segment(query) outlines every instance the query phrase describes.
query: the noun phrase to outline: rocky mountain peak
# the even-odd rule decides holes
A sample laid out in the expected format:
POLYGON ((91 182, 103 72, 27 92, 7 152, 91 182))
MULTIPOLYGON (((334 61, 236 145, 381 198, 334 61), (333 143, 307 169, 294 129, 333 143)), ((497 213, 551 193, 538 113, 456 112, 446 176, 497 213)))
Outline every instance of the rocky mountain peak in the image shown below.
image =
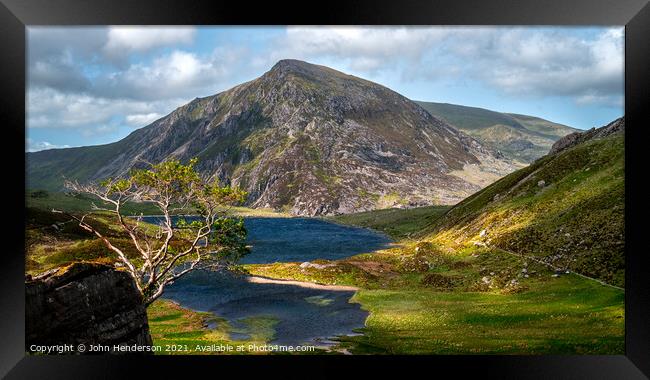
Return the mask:
POLYGON ((40 153, 29 156, 31 183, 57 183, 62 174, 69 178, 92 180, 123 175, 141 161, 159 162, 172 157, 184 160, 199 157, 198 170, 207 177, 218 178, 224 183, 240 186, 249 193, 248 206, 283 210, 299 215, 314 215, 351 212, 389 207, 455 203, 514 168, 477 141, 430 114, 411 100, 381 85, 322 66, 289 59, 280 61, 261 77, 213 96, 197 99, 118 142, 105 146, 84 148, 72 155, 79 159, 66 158, 69 151, 63 150, 55 157, 40 153), (40 157, 58 169, 44 171, 45 163, 40 157))
POLYGON ((295 59, 281 59, 271 68, 270 72, 293 71, 300 72, 304 71, 313 70, 320 66, 303 61, 295 59))
MULTIPOLYGON (((263 82, 269 82, 280 85, 290 83, 299 87, 304 90, 320 92, 325 91, 339 95, 345 95, 355 89, 375 90, 392 91, 380 85, 336 70, 328 67, 293 59, 285 59, 279 61, 266 73, 259 79, 263 82)), ((352 92, 351 95, 356 96, 357 94, 352 92)))
POLYGON ((314 64, 299 60, 293 59, 284 59, 277 62, 266 74, 281 75, 291 74, 307 76, 316 78, 320 78, 328 75, 353 77, 325 66, 314 64))

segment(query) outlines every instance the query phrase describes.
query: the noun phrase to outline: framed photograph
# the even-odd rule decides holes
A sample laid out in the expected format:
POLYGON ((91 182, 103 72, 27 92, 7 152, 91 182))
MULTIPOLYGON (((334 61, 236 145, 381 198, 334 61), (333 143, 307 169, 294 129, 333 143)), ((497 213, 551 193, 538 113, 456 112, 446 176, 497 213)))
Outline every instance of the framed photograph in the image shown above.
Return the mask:
POLYGON ((405 369, 494 378, 644 379, 650 374, 647 260, 644 247, 644 147, 648 105, 650 8, 644 1, 489 1, 329 2, 305 8, 294 5, 164 1, 1 1, 2 100, 0 118, 7 134, 7 247, 2 277, 2 375, 11 378, 120 378, 142 368, 167 377, 200 367, 217 377, 227 371, 249 376, 334 378, 359 368, 369 376, 401 376, 405 369))

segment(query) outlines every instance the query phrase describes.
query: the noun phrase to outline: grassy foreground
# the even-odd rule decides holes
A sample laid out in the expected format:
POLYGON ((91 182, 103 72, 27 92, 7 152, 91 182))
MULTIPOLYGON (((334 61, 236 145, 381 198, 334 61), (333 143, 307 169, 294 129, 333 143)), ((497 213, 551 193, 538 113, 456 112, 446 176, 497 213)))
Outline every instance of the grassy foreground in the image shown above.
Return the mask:
POLYGON ((572 276, 567 276, 560 279, 530 284, 532 290, 516 294, 502 294, 494 292, 442 292, 431 290, 361 290, 352 298, 370 312, 363 335, 344 338, 342 345, 354 353, 434 354, 620 354, 624 352, 624 327, 623 292, 572 276))
POLYGON ((405 243, 400 247, 335 261, 318 260, 322 264, 330 264, 322 269, 300 267, 299 263, 254 264, 243 266, 252 274, 275 278, 294 279, 325 284, 350 285, 360 288, 352 299, 371 313, 361 336, 341 337, 340 346, 355 354, 618 354, 624 353, 624 292, 572 274, 558 274, 542 265, 497 249, 474 247, 456 251, 424 242, 405 243))

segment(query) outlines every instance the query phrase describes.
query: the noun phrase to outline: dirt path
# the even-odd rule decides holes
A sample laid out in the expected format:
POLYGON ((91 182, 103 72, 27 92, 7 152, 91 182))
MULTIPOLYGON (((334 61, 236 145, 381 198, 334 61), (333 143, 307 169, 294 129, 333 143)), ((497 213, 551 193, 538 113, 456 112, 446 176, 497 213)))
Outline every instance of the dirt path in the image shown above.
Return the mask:
MULTIPOLYGON (((494 247, 488 247, 490 248, 498 250, 516 257, 523 258, 533 261, 546 266, 554 270, 562 270, 562 269, 551 264, 534 257, 522 254, 520 254, 500 248, 494 247)), ((600 283, 601 285, 611 287, 620 290, 625 291, 625 289, 605 282, 596 278, 591 277, 578 273, 574 271, 569 271, 570 273, 586 279, 594 281, 600 283)))
POLYGON ((355 266, 362 270, 363 270, 372 275, 379 277, 393 277, 397 275, 393 270, 392 265, 387 263, 374 261, 361 261, 347 260, 344 262, 355 266))

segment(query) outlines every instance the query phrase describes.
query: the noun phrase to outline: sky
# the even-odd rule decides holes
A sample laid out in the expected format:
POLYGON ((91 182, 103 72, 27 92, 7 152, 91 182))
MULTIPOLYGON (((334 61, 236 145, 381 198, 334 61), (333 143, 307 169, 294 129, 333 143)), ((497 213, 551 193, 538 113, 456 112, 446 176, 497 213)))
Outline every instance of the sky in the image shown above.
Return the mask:
POLYGON ((215 94, 260 76, 281 59, 297 59, 326 66, 382 84, 413 100, 451 103, 535 116, 581 129, 602 126, 624 114, 624 28, 620 27, 317 27, 300 26, 280 27, 209 27, 105 26, 99 27, 27 27, 27 126, 26 151, 103 144, 116 141, 196 98, 215 94))

